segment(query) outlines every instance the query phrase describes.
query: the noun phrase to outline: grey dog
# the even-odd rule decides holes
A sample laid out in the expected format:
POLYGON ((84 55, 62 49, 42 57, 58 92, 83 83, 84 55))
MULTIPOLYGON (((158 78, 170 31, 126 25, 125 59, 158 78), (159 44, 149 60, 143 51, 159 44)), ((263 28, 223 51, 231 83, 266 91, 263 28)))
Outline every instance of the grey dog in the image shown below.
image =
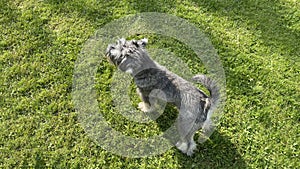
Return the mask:
POLYGON ((178 138, 174 143, 178 149, 190 156, 193 154, 196 148, 196 144, 193 137, 197 130, 202 128, 202 132, 209 130, 212 124, 211 119, 211 115, 219 103, 220 93, 218 86, 213 80, 204 75, 197 75, 192 78, 193 81, 200 83, 208 89, 210 93, 210 97, 202 91, 194 86, 189 82, 168 70, 150 58, 145 48, 148 41, 147 39, 135 40, 126 40, 122 38, 118 40, 116 44, 111 44, 107 47, 106 54, 107 59, 122 71, 131 74, 137 87, 138 92, 143 102, 139 103, 139 108, 145 112, 153 111, 152 107, 154 107, 151 95, 153 95, 153 91, 161 91, 155 93, 164 93, 156 96, 161 96, 166 102, 174 104, 179 111, 176 123, 178 138))

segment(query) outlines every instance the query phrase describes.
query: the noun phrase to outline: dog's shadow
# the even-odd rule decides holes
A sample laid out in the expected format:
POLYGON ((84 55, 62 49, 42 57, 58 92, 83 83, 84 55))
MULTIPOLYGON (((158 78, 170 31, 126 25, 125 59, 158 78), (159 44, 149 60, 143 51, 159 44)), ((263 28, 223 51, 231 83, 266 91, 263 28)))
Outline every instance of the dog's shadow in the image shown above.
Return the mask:
MULTIPOLYGON (((246 164, 239 152, 236 146, 231 142, 229 137, 221 133, 216 129, 210 137, 210 139, 203 143, 197 143, 197 149, 194 153, 192 157, 186 155, 181 152, 174 146, 171 150, 174 150, 174 156, 178 161, 182 168, 224 168, 247 168, 246 164)), ((165 112, 156 121, 159 126, 161 130, 165 130, 173 124, 176 120, 176 113, 173 113, 178 110, 168 105, 165 112)), ((198 136, 196 133, 195 142, 198 136)))
POLYGON ((211 136, 209 140, 201 144, 197 142, 197 149, 192 157, 187 156, 178 150, 174 147, 174 155, 177 159, 182 168, 218 168, 247 168, 247 165, 238 151, 235 145, 231 142, 229 137, 223 135, 216 130, 211 136))

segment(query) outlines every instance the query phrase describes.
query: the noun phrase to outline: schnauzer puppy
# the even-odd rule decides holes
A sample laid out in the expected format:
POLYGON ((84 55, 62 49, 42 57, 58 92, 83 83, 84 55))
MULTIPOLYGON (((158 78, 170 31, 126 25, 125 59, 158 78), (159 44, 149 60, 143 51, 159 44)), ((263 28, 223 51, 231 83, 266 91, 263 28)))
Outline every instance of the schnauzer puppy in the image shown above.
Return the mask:
POLYGON ((184 153, 191 156, 196 148, 196 144, 193 138, 196 131, 202 128, 202 132, 209 130, 212 124, 210 118, 214 110, 218 105, 220 97, 220 93, 219 89, 214 81, 204 75, 197 75, 192 78, 193 81, 200 83, 209 90, 210 96, 207 95, 202 91, 194 86, 189 82, 168 70, 150 58, 146 50, 147 39, 135 40, 126 40, 122 38, 118 40, 116 44, 111 44, 107 47, 106 54, 107 59, 122 71, 131 74, 137 87, 138 92, 143 102, 139 103, 139 108, 145 112, 153 111, 152 107, 154 107, 152 99, 153 99, 153 93, 160 93, 160 94, 165 102, 174 104, 179 109, 179 114, 176 120, 176 125, 178 137, 175 143, 176 147, 184 153), (152 92, 154 91, 160 91, 158 92, 152 92))

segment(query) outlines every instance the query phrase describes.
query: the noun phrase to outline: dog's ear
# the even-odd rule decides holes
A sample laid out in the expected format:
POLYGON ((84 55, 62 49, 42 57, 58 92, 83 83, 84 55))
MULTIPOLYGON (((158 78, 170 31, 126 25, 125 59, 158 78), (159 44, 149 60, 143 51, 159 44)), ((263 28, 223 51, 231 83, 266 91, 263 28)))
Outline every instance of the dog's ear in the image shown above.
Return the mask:
POLYGON ((143 47, 145 47, 147 45, 148 41, 149 40, 145 38, 143 39, 142 39, 137 42, 138 46, 143 47))
POLYGON ((135 40, 131 40, 131 43, 137 47, 139 47, 139 45, 137 41, 135 40))
POLYGON ((126 41, 126 39, 124 38, 122 38, 118 40, 117 43, 117 44, 121 46, 125 45, 126 41))

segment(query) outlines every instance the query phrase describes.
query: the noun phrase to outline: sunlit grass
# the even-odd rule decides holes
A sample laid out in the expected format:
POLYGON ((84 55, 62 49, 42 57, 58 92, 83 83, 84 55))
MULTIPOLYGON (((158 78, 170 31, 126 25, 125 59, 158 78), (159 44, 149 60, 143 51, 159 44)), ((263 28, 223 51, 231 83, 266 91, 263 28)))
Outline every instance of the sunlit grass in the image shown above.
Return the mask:
MULTIPOLYGON (((51 0, 37 1, 29 0, 23 1, 0 1, 0 161, 0 168, 118 168, 299 168, 300 94, 300 48, 300 27, 299 23, 300 13, 300 4, 296 1, 283 0, 274 2, 253 0, 238 1, 232 0, 220 1, 216 0, 156 1, 113 1, 105 2, 77 0, 67 1, 51 0), (195 157, 187 157, 174 148, 161 155, 147 158, 132 159, 118 156, 106 151, 89 138, 80 123, 71 98, 73 68, 77 57, 87 39, 93 35, 96 30, 107 23, 126 15, 145 11, 166 12, 183 18, 194 24, 206 33, 217 50, 225 70, 227 85, 227 102, 221 122, 209 141, 199 145, 195 157)), ((160 118, 157 123, 152 122, 149 126, 131 122, 120 115, 111 105, 110 82, 115 69, 107 63, 101 63, 96 77, 99 106, 103 112, 108 112, 107 118, 115 128, 129 135, 144 137, 151 136, 165 124, 169 126, 169 118, 165 116, 160 118)), ((187 63, 192 73, 202 73, 206 71, 199 62, 195 63, 188 58, 194 54, 183 45, 164 37, 149 35, 143 35, 148 37, 152 47, 166 47, 187 63)), ((173 117, 173 110, 170 106, 166 111, 173 117)), ((133 105, 138 103, 138 98, 132 98, 133 105)))

